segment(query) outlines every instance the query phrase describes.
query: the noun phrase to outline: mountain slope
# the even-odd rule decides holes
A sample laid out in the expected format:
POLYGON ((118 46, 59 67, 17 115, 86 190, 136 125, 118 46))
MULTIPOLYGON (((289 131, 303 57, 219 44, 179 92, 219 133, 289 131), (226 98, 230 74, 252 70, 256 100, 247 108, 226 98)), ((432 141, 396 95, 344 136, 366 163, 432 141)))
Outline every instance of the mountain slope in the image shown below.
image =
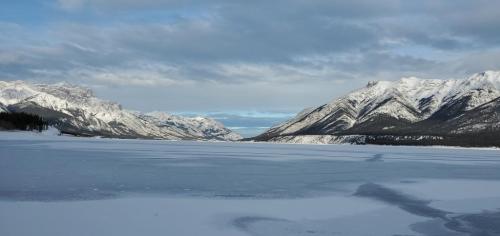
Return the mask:
POLYGON ((38 115, 43 117, 62 132, 82 136, 97 136, 123 138, 165 139, 180 140, 236 140, 242 137, 225 128, 219 123, 207 118, 188 118, 175 116, 175 122, 165 123, 161 117, 133 112, 125 110, 117 103, 102 100, 95 97, 90 89, 84 88, 63 83, 50 85, 40 84, 32 84, 22 81, 16 81, 10 82, 0 81, 0 109, 10 112, 24 112, 38 115))
POLYGON ((288 121, 272 128, 253 139, 260 141, 279 140, 279 137, 315 135, 333 135, 337 136, 352 135, 368 135, 375 136, 379 135, 400 136, 437 136, 450 137, 465 136, 469 134, 482 134, 491 133, 495 135, 500 132, 500 123, 498 105, 498 98, 500 98, 500 73, 494 70, 476 74, 464 80, 430 80, 414 78, 404 78, 398 81, 391 82, 387 81, 371 82, 365 87, 330 102, 315 109, 300 114, 288 121))

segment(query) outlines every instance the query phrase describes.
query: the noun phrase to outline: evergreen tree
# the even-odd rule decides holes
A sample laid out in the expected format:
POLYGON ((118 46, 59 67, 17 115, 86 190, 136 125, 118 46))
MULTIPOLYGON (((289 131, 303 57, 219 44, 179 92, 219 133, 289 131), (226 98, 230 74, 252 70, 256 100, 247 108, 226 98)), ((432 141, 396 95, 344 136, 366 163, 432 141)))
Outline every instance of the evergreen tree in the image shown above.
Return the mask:
POLYGON ((40 116, 32 114, 24 113, 8 113, 2 112, 0 115, 0 129, 9 130, 22 130, 31 131, 35 130, 40 132, 44 130, 48 129, 48 122, 40 116))

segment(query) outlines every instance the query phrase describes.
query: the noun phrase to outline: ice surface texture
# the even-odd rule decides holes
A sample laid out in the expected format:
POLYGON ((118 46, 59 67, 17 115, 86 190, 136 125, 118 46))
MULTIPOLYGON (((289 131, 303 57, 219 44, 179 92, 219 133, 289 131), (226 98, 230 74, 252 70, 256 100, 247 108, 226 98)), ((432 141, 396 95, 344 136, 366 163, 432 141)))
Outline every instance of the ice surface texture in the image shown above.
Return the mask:
POLYGON ((16 133, 0 135, 0 235, 236 235, 499 235, 500 181, 500 155, 498 149, 478 149, 329 145, 298 145, 255 143, 218 143, 96 139, 50 136, 27 137, 16 133))

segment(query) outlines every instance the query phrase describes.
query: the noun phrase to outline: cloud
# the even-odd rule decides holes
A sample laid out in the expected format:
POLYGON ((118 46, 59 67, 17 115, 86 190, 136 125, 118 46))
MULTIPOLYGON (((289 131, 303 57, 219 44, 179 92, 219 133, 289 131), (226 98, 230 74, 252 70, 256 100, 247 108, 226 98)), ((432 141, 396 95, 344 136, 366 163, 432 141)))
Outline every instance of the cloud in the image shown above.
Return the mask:
POLYGON ((101 93, 114 99, 127 102, 130 96, 112 89, 116 87, 136 92, 143 101, 128 101, 135 109, 148 109, 144 101, 158 97, 167 100, 160 106, 184 110, 201 109, 207 110, 236 108, 244 105, 253 109, 271 109, 278 107, 296 111, 303 107, 325 102, 373 79, 396 79, 402 76, 418 76, 426 78, 464 77, 468 74, 487 69, 499 69, 500 17, 496 12, 500 5, 498 1, 479 0, 417 1, 389 0, 373 1, 307 0, 245 1, 222 0, 208 1, 184 0, 60 0, 34 9, 9 9, 27 17, 24 21, 0 17, 0 79, 25 79, 48 82, 65 80, 69 82, 91 84, 101 89, 101 93), (175 101, 174 95, 185 99, 175 101))
POLYGON ((138 86, 149 87, 160 86, 164 87, 181 84, 187 84, 191 82, 188 80, 179 80, 171 79, 169 74, 161 69, 147 70, 143 68, 139 69, 107 68, 102 69, 90 68, 85 69, 76 69, 70 71, 64 76, 74 78, 87 83, 91 83, 104 84, 112 86, 138 86))

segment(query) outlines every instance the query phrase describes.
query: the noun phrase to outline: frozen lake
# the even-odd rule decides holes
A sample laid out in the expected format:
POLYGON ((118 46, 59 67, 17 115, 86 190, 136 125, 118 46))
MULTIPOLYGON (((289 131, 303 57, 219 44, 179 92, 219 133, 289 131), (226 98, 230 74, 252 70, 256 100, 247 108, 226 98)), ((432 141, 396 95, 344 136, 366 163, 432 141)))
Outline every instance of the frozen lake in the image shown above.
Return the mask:
POLYGON ((9 133, 0 133, 0 236, 35 235, 218 235, 483 235, 500 235, 500 150, 429 147, 354 146, 348 145, 299 145, 244 143, 175 142, 161 141, 94 139, 9 133))

